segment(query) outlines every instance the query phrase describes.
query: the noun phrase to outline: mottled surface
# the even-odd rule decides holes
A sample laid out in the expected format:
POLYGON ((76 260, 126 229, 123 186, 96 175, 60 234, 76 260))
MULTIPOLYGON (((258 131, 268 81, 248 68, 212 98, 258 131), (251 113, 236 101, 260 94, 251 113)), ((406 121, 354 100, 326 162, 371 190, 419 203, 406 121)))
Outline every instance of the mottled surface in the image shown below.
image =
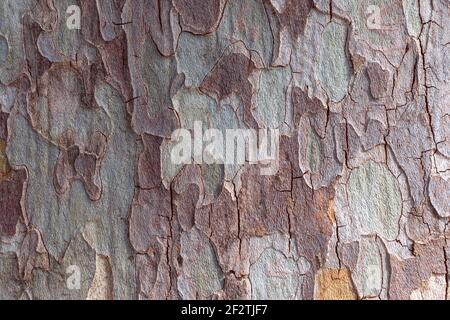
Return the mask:
MULTIPOLYGON (((449 285, 450 159, 450 6, 447 0, 301 0, 1 0, 0 5, 0 299, 447 299, 450 295, 449 285), (250 149, 248 132, 257 132, 258 147, 265 144, 264 129, 277 130, 274 171, 266 171, 268 163, 246 154, 241 163, 211 163, 211 159, 224 159, 211 144, 232 129, 243 130, 235 139, 245 138, 250 149), (176 129, 184 129, 185 138, 193 134, 188 163, 174 163, 172 156, 177 144, 173 138, 176 129), (197 132, 208 147, 204 153, 196 138, 197 132)), ((229 148, 226 140, 218 145, 229 148)))

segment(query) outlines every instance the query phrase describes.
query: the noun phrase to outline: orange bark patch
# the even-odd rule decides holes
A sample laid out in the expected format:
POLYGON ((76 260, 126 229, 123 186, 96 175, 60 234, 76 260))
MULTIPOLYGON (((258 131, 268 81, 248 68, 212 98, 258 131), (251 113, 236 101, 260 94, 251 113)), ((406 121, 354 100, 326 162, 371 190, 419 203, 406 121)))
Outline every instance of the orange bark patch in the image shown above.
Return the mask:
POLYGON ((333 199, 329 201, 329 205, 327 210, 327 214, 331 222, 331 223, 336 224, 336 218, 335 203, 334 199, 333 199))
POLYGON ((323 300, 356 300, 357 296, 352 283, 349 270, 347 269, 321 269, 316 276, 316 299, 323 300))

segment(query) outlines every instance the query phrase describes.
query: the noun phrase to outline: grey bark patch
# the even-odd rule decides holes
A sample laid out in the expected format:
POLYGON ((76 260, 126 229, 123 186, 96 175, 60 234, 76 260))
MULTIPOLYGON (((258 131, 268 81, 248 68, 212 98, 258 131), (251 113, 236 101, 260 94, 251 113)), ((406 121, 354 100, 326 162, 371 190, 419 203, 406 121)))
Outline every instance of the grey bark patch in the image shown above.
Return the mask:
POLYGON ((402 202, 398 182, 385 166, 369 161, 361 167, 354 169, 351 174, 348 183, 348 197, 351 211, 353 216, 358 219, 362 234, 372 235, 373 234, 378 234, 386 240, 395 240, 398 234, 399 228, 398 222, 401 214, 402 202))
POLYGON ((9 48, 8 43, 5 37, 1 35, 0 36, 0 64, 2 64, 6 62, 7 57, 9 53, 9 48))
POLYGON ((437 212, 441 217, 450 217, 450 201, 449 203, 450 195, 450 186, 448 181, 438 176, 434 176, 430 178, 429 187, 429 194, 431 202, 433 206, 437 212))
POLYGON ((339 101, 346 96, 351 73, 351 69, 347 59, 346 50, 347 28, 346 26, 333 20, 324 30, 321 44, 319 68, 319 78, 329 97, 333 101, 339 101))
POLYGON ((267 299, 272 300, 274 299, 289 300, 295 299, 301 283, 301 279, 297 265, 293 259, 286 258, 282 253, 273 249, 266 249, 255 263, 250 268, 250 274, 249 279, 251 283, 252 291, 252 299, 258 300, 267 299))
POLYGON ((383 265, 382 256, 376 239, 372 238, 362 238, 360 244, 360 248, 357 265, 352 275, 353 280, 360 297, 365 298, 376 298, 382 293, 384 265, 383 265))
POLYGON ((16 300, 20 298, 22 290, 21 285, 19 280, 18 269, 18 264, 16 256, 13 253, 7 254, 0 253, 0 279, 2 286, 0 290, 0 299, 5 300, 16 300))
POLYGON ((223 274, 217 262, 216 255, 208 239, 194 228, 191 231, 183 233, 181 237, 181 250, 180 254, 183 259, 184 268, 182 273, 178 279, 178 290, 183 299, 202 299, 210 297, 216 292, 222 289, 223 285, 223 274))

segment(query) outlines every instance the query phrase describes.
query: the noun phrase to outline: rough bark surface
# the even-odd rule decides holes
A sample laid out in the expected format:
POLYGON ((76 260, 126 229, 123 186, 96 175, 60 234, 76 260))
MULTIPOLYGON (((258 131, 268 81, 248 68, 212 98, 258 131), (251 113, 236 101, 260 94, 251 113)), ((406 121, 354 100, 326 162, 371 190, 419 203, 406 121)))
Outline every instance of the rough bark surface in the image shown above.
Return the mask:
POLYGON ((445 299, 450 297, 449 281, 450 157, 450 1, 444 0, 8 0, 0 0, 0 299, 445 299), (219 133, 231 129, 279 129, 276 170, 267 175, 267 163, 220 163, 194 160, 189 164, 177 164, 170 158, 176 143, 173 132, 183 128, 193 131, 200 120, 202 132, 214 127, 219 133))

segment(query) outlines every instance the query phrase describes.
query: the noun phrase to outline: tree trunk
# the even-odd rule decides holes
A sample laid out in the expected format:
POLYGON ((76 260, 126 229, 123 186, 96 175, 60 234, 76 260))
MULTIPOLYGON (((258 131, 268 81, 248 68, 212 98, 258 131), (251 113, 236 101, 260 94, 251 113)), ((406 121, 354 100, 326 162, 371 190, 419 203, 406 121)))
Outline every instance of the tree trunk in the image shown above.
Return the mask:
POLYGON ((343 0, 1 0, 0 13, 0 299, 446 299, 448 295, 450 191, 450 69, 450 8, 448 0, 359 1, 343 0))

